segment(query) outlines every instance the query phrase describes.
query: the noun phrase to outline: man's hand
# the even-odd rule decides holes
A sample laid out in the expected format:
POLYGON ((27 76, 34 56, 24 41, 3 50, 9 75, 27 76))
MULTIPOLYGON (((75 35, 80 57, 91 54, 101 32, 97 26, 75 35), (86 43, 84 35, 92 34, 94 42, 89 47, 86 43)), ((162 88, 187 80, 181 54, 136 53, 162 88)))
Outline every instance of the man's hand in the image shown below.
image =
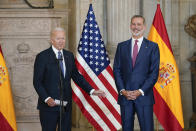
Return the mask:
POLYGON ((134 93, 133 95, 133 91, 128 91, 124 90, 120 93, 123 93, 121 94, 127 98, 127 100, 134 100, 135 98, 134 93))
POLYGON ((134 90, 133 93, 135 97, 135 99, 141 95, 143 94, 138 90, 134 90))
POLYGON ((46 103, 48 104, 48 106, 52 107, 56 106, 56 104, 54 100, 55 99, 49 98, 46 103))
POLYGON ((139 90, 129 91, 124 90, 120 93, 123 93, 121 94, 127 98, 127 100, 135 100, 139 95, 140 97, 141 93, 139 90))
POLYGON ((100 90, 93 90, 95 91, 91 94, 96 96, 103 97, 103 99, 106 95, 104 91, 100 90))

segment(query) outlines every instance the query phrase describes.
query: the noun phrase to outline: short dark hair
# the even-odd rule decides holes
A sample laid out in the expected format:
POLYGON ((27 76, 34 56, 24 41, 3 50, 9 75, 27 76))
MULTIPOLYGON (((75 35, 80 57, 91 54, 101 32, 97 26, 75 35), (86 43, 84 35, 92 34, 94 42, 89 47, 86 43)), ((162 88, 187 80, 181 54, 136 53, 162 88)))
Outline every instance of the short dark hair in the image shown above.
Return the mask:
POLYGON ((131 24, 133 19, 136 18, 142 18, 143 20, 143 24, 145 24, 145 18, 141 15, 134 15, 131 19, 131 23, 129 24, 131 24))

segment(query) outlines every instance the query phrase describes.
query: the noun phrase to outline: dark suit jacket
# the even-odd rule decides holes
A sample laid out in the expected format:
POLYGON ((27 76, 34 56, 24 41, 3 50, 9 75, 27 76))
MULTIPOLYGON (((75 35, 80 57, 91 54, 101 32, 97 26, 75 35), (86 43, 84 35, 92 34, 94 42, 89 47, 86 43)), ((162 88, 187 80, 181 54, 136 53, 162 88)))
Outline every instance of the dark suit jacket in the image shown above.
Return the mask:
MULTIPOLYGON (((114 65, 113 70, 116 84, 119 92, 123 89, 128 90, 133 90, 142 89, 144 93, 144 96, 140 96, 134 101, 137 103, 143 105, 150 105, 154 104, 153 87, 157 80, 159 71, 160 56, 159 51, 158 45, 144 38, 138 54, 134 68, 133 69, 132 64, 131 47, 132 49, 131 43, 131 39, 120 43, 118 45, 114 61, 114 65)), ((120 105, 124 105, 130 102, 124 96, 119 93, 118 102, 120 105)))
MULTIPOLYGON (((46 98, 50 96, 54 99, 60 99, 60 91, 59 87, 60 83, 59 75, 58 64, 55 53, 53 52, 52 47, 49 48, 39 53, 36 57, 34 67, 34 76, 33 81, 34 87, 39 96, 38 103, 38 109, 49 111, 58 111, 59 107, 57 106, 53 107, 49 107, 44 101, 46 98)), ((70 52, 63 49, 63 53, 66 67, 66 73, 64 78, 62 75, 63 81, 63 91, 64 97, 63 99, 69 103, 71 103, 72 99, 71 78, 81 87, 88 93, 90 92, 92 88, 91 87, 80 74, 77 69, 75 63, 74 59, 74 55, 70 52)))

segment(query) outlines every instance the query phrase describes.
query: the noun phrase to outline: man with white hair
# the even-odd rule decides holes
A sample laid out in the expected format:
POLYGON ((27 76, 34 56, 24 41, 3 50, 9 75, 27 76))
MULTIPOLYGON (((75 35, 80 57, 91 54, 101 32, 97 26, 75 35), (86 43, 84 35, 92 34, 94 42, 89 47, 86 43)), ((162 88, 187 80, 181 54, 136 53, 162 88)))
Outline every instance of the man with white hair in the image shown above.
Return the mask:
POLYGON ((73 53, 70 52, 64 49, 65 45, 65 33, 64 29, 60 28, 56 28, 51 31, 51 42, 52 46, 49 48, 39 53, 36 57, 34 67, 34 76, 33 81, 34 87, 39 97, 38 101, 38 105, 40 120, 42 128, 42 131, 56 131, 57 127, 59 127, 60 121, 60 105, 59 107, 60 94, 63 93, 63 103, 68 102, 63 108, 64 112, 62 114, 62 118, 61 131, 71 131, 71 121, 72 99, 71 78, 86 92, 89 94, 95 95, 103 97, 106 96, 104 92, 100 90, 95 90, 89 85, 78 71, 76 67, 73 53), (62 88, 60 88, 60 75, 62 79, 62 88))

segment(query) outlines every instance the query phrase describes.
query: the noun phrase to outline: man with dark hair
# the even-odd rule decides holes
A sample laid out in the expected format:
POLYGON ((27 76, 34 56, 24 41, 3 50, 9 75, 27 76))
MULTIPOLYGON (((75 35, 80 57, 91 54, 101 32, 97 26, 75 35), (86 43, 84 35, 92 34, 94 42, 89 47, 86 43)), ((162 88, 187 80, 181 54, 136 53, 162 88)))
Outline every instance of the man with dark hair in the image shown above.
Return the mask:
POLYGON ((113 70, 116 84, 119 92, 118 103, 120 104, 121 110, 122 125, 123 131, 133 131, 134 127, 134 116, 136 112, 138 118, 141 131, 154 131, 153 118, 153 108, 154 100, 153 91, 153 87, 157 80, 159 71, 159 66, 160 58, 159 49, 157 44, 150 41, 143 37, 144 32, 146 28, 145 21, 145 17, 138 15, 136 15, 131 18, 130 30, 131 28, 132 38, 126 41, 119 43, 117 49, 115 57, 114 62, 113 70))

